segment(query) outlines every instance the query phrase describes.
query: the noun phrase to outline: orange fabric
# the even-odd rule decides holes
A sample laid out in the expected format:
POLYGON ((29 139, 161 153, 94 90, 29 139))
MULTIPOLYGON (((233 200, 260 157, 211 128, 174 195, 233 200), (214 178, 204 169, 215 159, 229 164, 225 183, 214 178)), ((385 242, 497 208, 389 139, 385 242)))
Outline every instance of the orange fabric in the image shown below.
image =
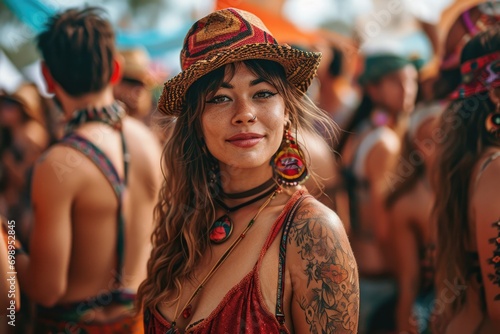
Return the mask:
POLYGON ((264 6, 258 6, 250 1, 218 0, 217 0, 215 6, 216 6, 215 10, 225 9, 223 8, 233 7, 247 11, 252 13, 259 17, 279 43, 283 43, 292 44, 300 46, 310 46, 321 41, 320 36, 315 32, 308 32, 301 30, 285 18, 279 13, 264 6))

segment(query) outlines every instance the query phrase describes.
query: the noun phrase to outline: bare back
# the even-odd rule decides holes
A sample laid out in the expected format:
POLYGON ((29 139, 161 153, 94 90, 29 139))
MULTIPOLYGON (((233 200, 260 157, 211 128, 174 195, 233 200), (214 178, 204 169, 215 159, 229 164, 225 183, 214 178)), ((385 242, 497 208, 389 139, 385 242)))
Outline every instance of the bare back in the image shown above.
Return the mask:
MULTIPOLYGON (((33 194, 35 206, 35 219, 38 224, 36 212, 44 210, 44 193, 56 191, 67 194, 71 199, 60 204, 68 207, 70 217, 70 221, 44 222, 47 217, 43 212, 40 216, 42 231, 48 225, 69 224, 70 246, 60 248, 63 265, 67 261, 65 288, 57 303, 74 302, 108 292, 116 288, 115 277, 117 266, 117 229, 118 199, 108 180, 92 161, 73 148, 56 145, 40 164, 49 166, 53 168, 40 167, 34 183, 33 194), (51 184, 44 182, 44 174, 55 173, 58 181, 51 184)), ((124 258, 122 287, 135 291, 146 276, 146 263, 150 253, 150 239, 153 223, 153 211, 161 178, 159 159, 160 151, 157 140, 147 128, 139 122, 128 117, 123 120, 124 135, 130 158, 128 181, 122 202, 125 225, 124 232, 124 258)), ((77 129, 76 133, 92 142, 108 157, 121 178, 124 174, 124 164, 120 134, 106 125, 98 123, 88 123, 77 129)), ((45 175, 50 180, 54 175, 45 175)), ((59 204, 47 203, 52 206, 59 204)), ((60 226, 65 231, 66 226, 60 226)))
POLYGON ((387 174, 392 169, 393 163, 399 152, 399 141, 393 131, 386 127, 381 127, 374 129, 369 129, 362 133, 345 148, 346 163, 357 180, 356 198, 358 203, 348 205, 355 205, 354 209, 358 214, 357 228, 353 228, 350 238, 353 251, 357 258, 361 275, 385 275, 388 270, 388 264, 380 247, 387 232, 384 206, 383 202, 386 196, 388 183, 387 174))
POLYGON ((500 329, 500 308, 498 304, 500 293, 500 287, 498 283, 498 275, 495 271, 494 261, 492 260, 496 253, 496 244, 490 241, 498 238, 498 222, 500 216, 498 190, 500 183, 498 176, 500 169, 500 152, 496 146, 485 150, 485 151, 474 167, 469 186, 469 227, 470 233, 468 249, 468 254, 475 254, 477 258, 476 263, 471 263, 468 269, 467 286, 464 305, 460 311, 451 321, 447 329, 447 333, 452 333, 458 328, 471 328, 468 332, 481 334, 498 333, 500 329))

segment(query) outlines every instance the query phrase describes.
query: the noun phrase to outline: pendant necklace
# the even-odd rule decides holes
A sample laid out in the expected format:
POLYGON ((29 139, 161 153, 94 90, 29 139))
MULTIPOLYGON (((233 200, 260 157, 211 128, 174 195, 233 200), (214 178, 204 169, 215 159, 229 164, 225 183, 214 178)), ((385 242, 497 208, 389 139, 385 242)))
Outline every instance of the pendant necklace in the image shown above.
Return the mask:
POLYGON ((239 236, 228 248, 214 265, 191 295, 179 313, 180 299, 180 293, 174 316, 174 319, 171 323, 171 328, 165 334, 170 334, 179 333, 179 330, 176 326, 176 321, 182 313, 183 318, 186 319, 191 316, 192 308, 191 302, 201 290, 209 279, 210 279, 225 261, 236 247, 246 235, 246 234, 253 225, 260 214, 270 203, 275 197, 281 191, 279 187, 273 187, 271 194, 267 200, 262 204, 256 213, 249 222, 246 227, 239 236))
MULTIPOLYGON (((218 198, 214 200, 227 212, 222 216, 217 218, 210 228, 209 233, 209 238, 212 243, 216 244, 220 244, 228 240, 232 233, 233 227, 233 223, 228 214, 236 211, 242 208, 252 204, 268 196, 275 191, 275 187, 272 188, 260 195, 250 200, 240 204, 232 207, 228 207, 223 201, 218 198)), ((225 197, 232 198, 229 196, 241 196, 238 194, 247 194, 245 197, 251 196, 254 189, 259 192, 263 190, 264 185, 271 185, 276 183, 271 179, 272 182, 267 181, 263 184, 251 190, 242 193, 236 194, 225 194, 225 197)), ((232 197, 235 198, 240 198, 238 197, 232 197)))

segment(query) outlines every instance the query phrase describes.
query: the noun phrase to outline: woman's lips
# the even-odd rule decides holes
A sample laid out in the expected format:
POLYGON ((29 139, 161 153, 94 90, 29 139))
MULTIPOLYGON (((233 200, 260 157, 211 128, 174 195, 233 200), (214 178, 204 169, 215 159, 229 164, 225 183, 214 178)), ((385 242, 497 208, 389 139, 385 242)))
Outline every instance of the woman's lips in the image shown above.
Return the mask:
POLYGON ((254 146, 260 142, 263 138, 263 136, 258 134, 249 133, 246 133, 242 134, 238 134, 233 136, 226 140, 231 144, 237 146, 237 147, 246 148, 254 146))

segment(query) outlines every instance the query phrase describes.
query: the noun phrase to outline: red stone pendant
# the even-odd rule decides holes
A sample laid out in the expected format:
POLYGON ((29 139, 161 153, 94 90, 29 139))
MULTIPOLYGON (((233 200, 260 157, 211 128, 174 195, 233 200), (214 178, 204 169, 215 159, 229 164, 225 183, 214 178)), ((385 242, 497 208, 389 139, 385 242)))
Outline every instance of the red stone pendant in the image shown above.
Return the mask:
POLYGON ((184 319, 188 319, 191 316, 192 306, 191 304, 189 305, 183 310, 182 315, 184 319))
POLYGON ((218 244, 222 243, 227 240, 230 236, 232 232, 233 228, 233 224, 228 215, 224 215, 216 220, 211 227, 209 233, 209 237, 212 243, 218 244))

